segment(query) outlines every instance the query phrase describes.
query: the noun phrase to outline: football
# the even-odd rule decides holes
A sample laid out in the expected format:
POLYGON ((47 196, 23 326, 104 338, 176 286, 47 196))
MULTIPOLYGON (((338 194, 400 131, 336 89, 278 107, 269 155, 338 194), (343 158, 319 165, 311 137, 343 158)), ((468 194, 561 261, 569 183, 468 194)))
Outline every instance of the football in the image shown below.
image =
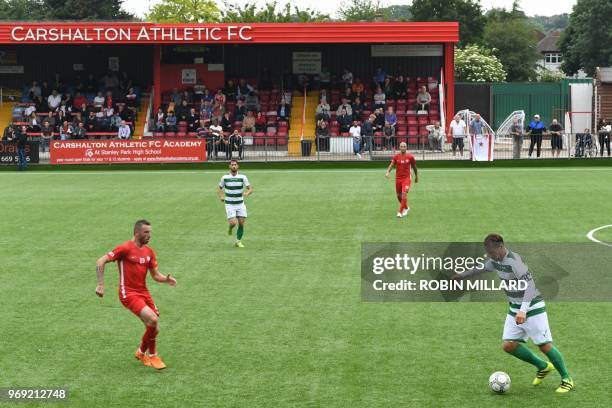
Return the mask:
POLYGON ((511 385, 511 380, 508 374, 504 372, 499 371, 493 373, 489 378, 489 385, 492 391, 496 393, 501 394, 506 392, 510 389, 511 385))

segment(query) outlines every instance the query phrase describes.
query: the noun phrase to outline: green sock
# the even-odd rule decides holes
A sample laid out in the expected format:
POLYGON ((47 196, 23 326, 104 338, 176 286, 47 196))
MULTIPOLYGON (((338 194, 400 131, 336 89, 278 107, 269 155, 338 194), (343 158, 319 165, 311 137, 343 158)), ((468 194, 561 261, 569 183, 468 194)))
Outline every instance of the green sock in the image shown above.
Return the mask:
POLYGON ((519 343, 517 348, 513 351, 509 353, 518 358, 535 366, 539 370, 546 368, 548 364, 544 360, 540 358, 527 347, 523 344, 519 343))
POLYGON ((555 367, 560 374, 563 379, 571 378, 567 370, 562 354, 554 346, 546 353, 545 353, 551 362, 555 367))
POLYGON ((241 240, 244 232, 244 227, 243 225, 239 225, 237 231, 237 239, 240 240, 241 240))

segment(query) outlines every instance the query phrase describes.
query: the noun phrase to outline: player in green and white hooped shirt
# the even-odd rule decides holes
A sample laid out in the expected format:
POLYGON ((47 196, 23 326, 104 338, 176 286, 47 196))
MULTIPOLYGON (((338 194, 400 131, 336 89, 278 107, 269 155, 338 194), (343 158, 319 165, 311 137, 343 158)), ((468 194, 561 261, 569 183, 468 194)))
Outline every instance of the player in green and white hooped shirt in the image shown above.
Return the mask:
POLYGON ((243 248, 244 246, 241 241, 244 233, 244 226, 247 216, 247 211, 243 200, 251 194, 252 188, 246 176, 238 173, 239 166, 237 160, 230 160, 230 173, 222 176, 217 189, 220 200, 225 203, 225 207, 229 226, 228 235, 232 235, 233 229, 238 223, 237 235, 237 239, 235 243, 235 247, 243 248))
POLYGON ((470 270, 454 277, 458 279, 488 271, 496 272, 501 281, 523 281, 527 283, 526 289, 519 291, 505 291, 509 301, 509 309, 504 326, 503 337, 503 350, 512 355, 535 366, 538 370, 532 385, 540 385, 544 377, 555 369, 560 373, 562 381, 560 386, 556 389, 556 393, 566 393, 573 389, 574 383, 566 368, 564 360, 557 348, 553 346, 552 337, 549 326, 544 301, 533 280, 530 271, 519 255, 506 248, 502 236, 495 234, 490 234, 484 239, 484 244, 488 257, 483 267, 470 270), (544 361, 523 344, 529 337, 548 358, 550 362, 544 361))

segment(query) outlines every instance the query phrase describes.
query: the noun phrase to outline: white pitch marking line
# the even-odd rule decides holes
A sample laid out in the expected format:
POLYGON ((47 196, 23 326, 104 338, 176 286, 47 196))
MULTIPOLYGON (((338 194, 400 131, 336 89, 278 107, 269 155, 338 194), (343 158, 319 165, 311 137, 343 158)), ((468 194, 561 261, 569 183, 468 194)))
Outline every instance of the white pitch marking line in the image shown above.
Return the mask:
POLYGON ((598 227, 588 232, 586 236, 588 239, 596 243, 610 247, 612 247, 612 244, 601 241, 594 237, 594 234, 598 231, 603 229, 612 227, 612 224, 608 225, 606 225, 598 227))

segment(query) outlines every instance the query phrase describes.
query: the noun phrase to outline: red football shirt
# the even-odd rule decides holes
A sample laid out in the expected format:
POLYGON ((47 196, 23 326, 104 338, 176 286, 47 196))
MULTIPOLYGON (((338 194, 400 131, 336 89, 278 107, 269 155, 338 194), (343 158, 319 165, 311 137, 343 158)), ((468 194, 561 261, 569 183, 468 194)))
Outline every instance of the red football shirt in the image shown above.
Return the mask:
POLYGON ((413 155, 409 153, 403 154, 399 153, 392 157, 392 164, 394 164, 396 169, 396 179, 408 178, 412 177, 411 176, 411 164, 416 164, 416 161, 413 155))
POLYGON ((148 270, 157 267, 156 257, 154 251, 149 247, 145 245, 140 248, 131 240, 118 246, 107 254, 111 261, 117 261, 120 277, 119 293, 124 299, 128 293, 135 292, 139 293, 148 292, 146 285, 146 277, 148 270))

